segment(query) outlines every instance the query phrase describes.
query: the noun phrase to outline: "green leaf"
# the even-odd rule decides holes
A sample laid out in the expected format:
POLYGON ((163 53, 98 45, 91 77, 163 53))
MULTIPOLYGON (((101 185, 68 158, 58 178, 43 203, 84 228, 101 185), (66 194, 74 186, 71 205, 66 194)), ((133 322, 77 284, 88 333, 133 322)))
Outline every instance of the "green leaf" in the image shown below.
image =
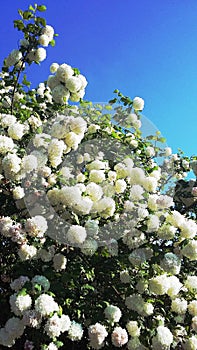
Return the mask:
POLYGON ((54 341, 54 343, 57 347, 58 348, 62 347, 64 344, 63 342, 59 341, 54 341))
POLYGON ((35 12, 35 8, 31 5, 29 5, 29 10, 33 11, 34 12, 35 12))
POLYGON ((42 26, 46 27, 46 20, 45 19, 41 17, 37 17, 35 20, 35 21, 37 24, 41 24, 42 26))
POLYGON ((25 296, 27 294, 26 289, 27 288, 23 288, 18 294, 18 295, 25 296))
POLYGON ((117 102, 117 98, 113 98, 115 99, 112 99, 108 102, 111 104, 113 104, 117 102))
POLYGON ((24 25, 23 21, 21 20, 14 20, 14 27, 18 29, 19 30, 23 30, 25 26, 24 25))
POLYGON ((18 11, 19 15, 23 18, 23 11, 19 9, 18 11))
POLYGON ((42 12, 46 11, 47 7, 44 5, 38 5, 37 8, 38 11, 42 12))
POLYGON ((23 14, 23 19, 28 20, 32 18, 33 16, 33 14, 29 11, 25 11, 23 14))
POLYGON ((49 43, 53 48, 55 45, 55 40, 54 39, 50 41, 49 43))
POLYGON ((31 81, 30 83, 27 79, 26 73, 23 77, 22 84, 23 84, 28 87, 30 87, 31 83, 31 81))
POLYGON ((80 73, 79 69, 77 68, 73 68, 74 74, 75 75, 79 75, 80 73))
POLYGON ((42 291, 42 288, 40 284, 35 284, 34 287, 34 289, 40 292, 42 291))

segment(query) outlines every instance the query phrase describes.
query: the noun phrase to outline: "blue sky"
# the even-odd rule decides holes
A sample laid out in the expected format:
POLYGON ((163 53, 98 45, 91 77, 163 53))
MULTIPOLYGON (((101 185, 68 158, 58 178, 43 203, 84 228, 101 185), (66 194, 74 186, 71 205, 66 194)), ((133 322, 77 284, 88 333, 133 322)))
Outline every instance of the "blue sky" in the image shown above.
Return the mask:
MULTIPOLYGON (((167 139, 168 145, 172 147, 175 153, 179 147, 188 155, 197 154, 197 144, 196 140, 197 128, 197 0, 191 0, 100 0, 43 0, 40 4, 44 4, 48 7, 45 14, 48 24, 53 26, 59 35, 57 39, 55 48, 49 48, 47 58, 40 66, 33 66, 27 71, 33 87, 48 78, 50 64, 54 62, 70 64, 74 67, 78 67, 86 77, 89 83, 86 92, 85 99, 100 102, 107 101, 113 97, 113 90, 117 88, 124 94, 131 97, 139 96, 145 99, 144 115, 152 121, 167 139)), ((20 35, 13 27, 12 21, 18 18, 17 11, 18 7, 25 10, 31 2, 27 0, 9 0, 1 2, 0 25, 1 34, 0 39, 0 62, 12 49, 16 48, 20 35)))

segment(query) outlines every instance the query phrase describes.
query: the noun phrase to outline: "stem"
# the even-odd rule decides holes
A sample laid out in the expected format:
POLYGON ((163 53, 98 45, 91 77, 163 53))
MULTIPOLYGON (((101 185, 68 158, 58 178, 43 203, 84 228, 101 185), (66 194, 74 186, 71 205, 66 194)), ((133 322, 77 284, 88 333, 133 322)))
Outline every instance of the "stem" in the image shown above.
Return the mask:
POLYGON ((14 87, 12 94, 11 103, 11 114, 13 113, 14 101, 14 97, 18 83, 20 75, 22 71, 24 64, 25 57, 24 57, 20 68, 17 74, 17 79, 15 84, 14 87))

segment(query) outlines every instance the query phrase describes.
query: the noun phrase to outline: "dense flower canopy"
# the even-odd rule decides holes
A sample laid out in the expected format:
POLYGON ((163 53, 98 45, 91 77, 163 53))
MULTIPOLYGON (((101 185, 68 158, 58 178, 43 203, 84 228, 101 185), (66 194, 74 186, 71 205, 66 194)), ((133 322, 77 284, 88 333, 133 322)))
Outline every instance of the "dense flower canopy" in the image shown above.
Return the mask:
POLYGON ((50 68, 51 75, 35 89, 31 89, 25 73, 25 66, 42 62, 46 57, 46 46, 54 45, 55 29, 37 14, 46 10, 45 6, 31 5, 27 11, 18 10, 21 19, 14 21, 14 25, 23 35, 18 48, 13 50, 6 58, 2 67, 0 85, 0 183, 1 193, 0 232, 1 237, 0 250, 1 268, 0 294, 2 309, 0 320, 0 344, 2 348, 55 350, 59 348, 86 349, 176 349, 197 350, 197 278, 196 274, 197 246, 196 200, 197 196, 196 180, 184 180, 191 168, 197 174, 196 157, 187 158, 180 152, 173 155, 160 133, 144 136, 140 130, 143 123, 144 100, 137 96, 132 100, 115 89, 116 96, 106 104, 96 104, 83 100, 87 83, 85 76, 77 69, 65 63, 53 63, 50 68))

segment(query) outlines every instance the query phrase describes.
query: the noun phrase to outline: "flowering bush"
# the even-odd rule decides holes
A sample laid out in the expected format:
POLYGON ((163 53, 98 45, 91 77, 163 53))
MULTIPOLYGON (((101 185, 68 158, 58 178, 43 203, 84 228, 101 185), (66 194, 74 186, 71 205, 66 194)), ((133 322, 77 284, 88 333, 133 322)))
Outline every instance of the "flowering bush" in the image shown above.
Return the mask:
POLYGON ((143 119, 140 113, 145 105, 143 99, 137 96, 132 100, 115 89, 116 97, 104 105, 82 101, 87 83, 86 78, 76 69, 67 64, 53 63, 50 68, 52 75, 36 89, 31 89, 25 73, 25 65, 42 62, 46 57, 45 46, 54 45, 54 29, 36 14, 46 10, 45 6, 33 5, 26 11, 19 10, 21 19, 14 21, 15 27, 24 34, 18 50, 13 50, 5 60, 2 68, 0 84, 0 174, 1 202, 0 231, 1 237, 0 296, 1 300, 0 331, 0 348, 55 350, 59 348, 86 349, 112 349, 119 348, 132 350, 153 349, 197 349, 197 278, 196 273, 197 245, 196 202, 197 186, 195 180, 185 181, 185 177, 191 168, 197 175, 197 162, 195 156, 190 159, 180 154, 172 154, 171 149, 161 144, 166 142, 159 133, 144 137, 140 130, 143 119))

